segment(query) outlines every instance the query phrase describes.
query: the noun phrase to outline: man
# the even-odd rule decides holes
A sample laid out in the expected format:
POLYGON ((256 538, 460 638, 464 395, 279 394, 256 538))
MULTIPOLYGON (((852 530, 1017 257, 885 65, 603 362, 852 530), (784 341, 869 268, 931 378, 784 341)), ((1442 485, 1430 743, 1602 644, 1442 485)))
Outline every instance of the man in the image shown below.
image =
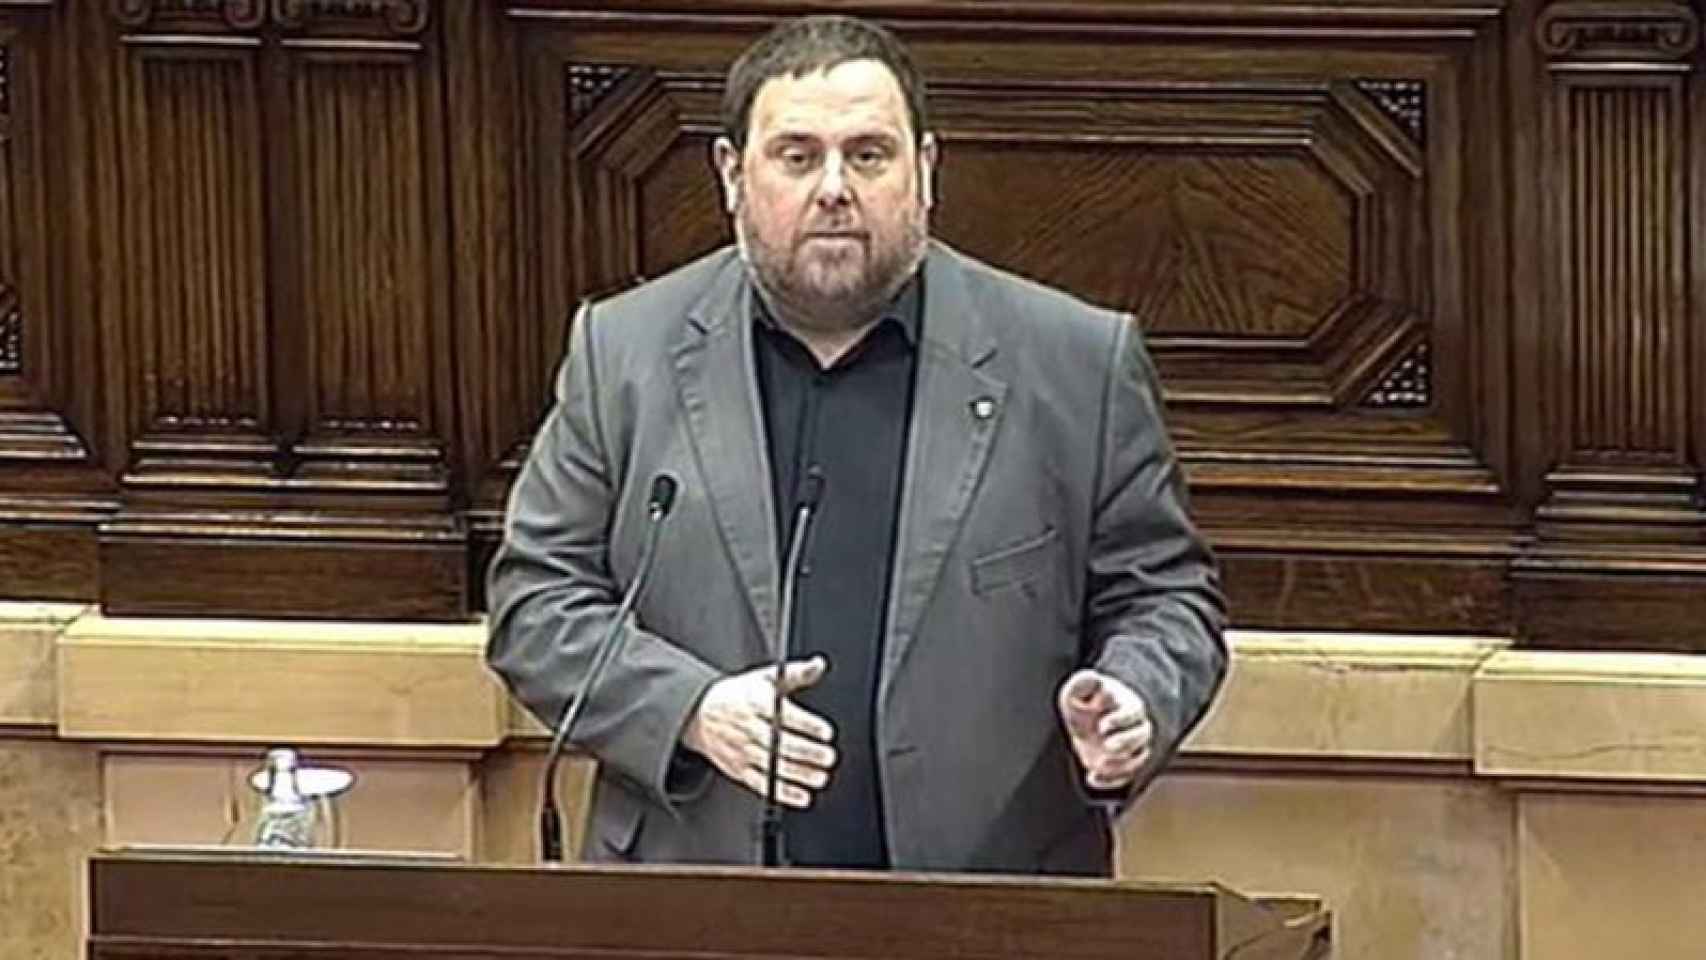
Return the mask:
POLYGON ((739 243, 578 314, 551 411, 511 497, 505 540, 492 566, 490 663, 534 714, 555 727, 640 560, 650 479, 662 470, 681 482, 648 589, 577 726, 576 740, 601 760, 586 854, 593 859, 755 863, 772 734, 772 669, 786 547, 807 475, 824 490, 801 567, 778 760, 787 862, 801 865, 1108 875, 1112 864, 1109 812, 1130 803, 1204 711, 1224 672, 1223 607, 1211 556, 1187 519, 1184 483, 1165 433, 1153 370, 1131 320, 997 271, 926 238, 939 146, 927 129, 923 85, 903 48, 886 30, 846 17, 815 17, 782 24, 731 67, 714 161, 739 243))

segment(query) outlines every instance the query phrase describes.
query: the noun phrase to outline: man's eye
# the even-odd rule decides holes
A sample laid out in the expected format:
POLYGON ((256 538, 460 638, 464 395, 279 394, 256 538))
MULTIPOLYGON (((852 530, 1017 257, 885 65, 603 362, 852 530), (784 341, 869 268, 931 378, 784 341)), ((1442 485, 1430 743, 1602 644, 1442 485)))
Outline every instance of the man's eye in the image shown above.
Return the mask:
POLYGON ((783 165, 791 170, 803 170, 808 168, 812 161, 811 155, 807 151, 799 149, 787 149, 780 154, 780 159, 783 165))
POLYGON ((855 152, 853 156, 854 163, 862 169, 876 169, 886 162, 887 156, 886 152, 876 148, 866 148, 855 152))

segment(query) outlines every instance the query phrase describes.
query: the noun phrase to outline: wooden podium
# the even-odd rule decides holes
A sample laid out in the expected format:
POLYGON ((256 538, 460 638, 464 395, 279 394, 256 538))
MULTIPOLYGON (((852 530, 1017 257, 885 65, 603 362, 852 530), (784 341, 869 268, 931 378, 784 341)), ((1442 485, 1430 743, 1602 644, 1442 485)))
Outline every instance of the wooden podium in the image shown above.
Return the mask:
POLYGON ((461 862, 329 855, 267 855, 218 851, 129 851, 98 854, 91 859, 89 960, 401 960, 544 960, 548 958, 821 958, 887 960, 1024 957, 1057 960, 1220 960, 1292 960, 1327 957, 1327 919, 1319 909, 1283 912, 1213 886, 1035 878, 785 871, 730 868, 470 865, 461 862))

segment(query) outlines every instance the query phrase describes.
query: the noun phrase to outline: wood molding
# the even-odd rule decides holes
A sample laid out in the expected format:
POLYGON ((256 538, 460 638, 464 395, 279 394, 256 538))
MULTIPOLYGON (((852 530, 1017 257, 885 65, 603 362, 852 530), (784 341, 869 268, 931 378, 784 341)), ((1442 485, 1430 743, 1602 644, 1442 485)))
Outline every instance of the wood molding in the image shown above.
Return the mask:
POLYGON ((1539 47, 1557 69, 1570 64, 1596 62, 1600 69, 1633 70, 1660 64, 1680 64, 1696 49, 1700 38, 1699 17, 1687 3, 1658 0, 1617 0, 1557 0, 1547 5, 1536 22, 1535 35, 1539 47))
MULTIPOLYGON (((1499 3, 1458 3, 1442 0, 1411 4, 1394 4, 1371 0, 1351 0, 1325 8, 1279 0, 1260 0, 1235 6, 1202 5, 1178 0, 897 0, 854 0, 833 5, 836 12, 885 20, 907 32, 927 31, 990 35, 1019 33, 1080 34, 1093 32, 1101 36, 1163 36, 1195 26, 1211 29, 1188 32, 1200 37, 1305 37, 1445 39, 1460 39, 1501 16, 1504 9, 1499 3)), ((510 0, 505 15, 518 20, 549 23, 620 24, 681 30, 714 27, 747 31, 765 28, 779 18, 804 12, 798 0, 711 0, 699 3, 682 0, 630 0, 617 8, 587 0, 510 0)))
POLYGON ((253 31, 267 24, 292 31, 320 21, 381 22, 389 33, 404 36, 418 35, 426 29, 432 7, 428 0, 110 0, 112 17, 120 24, 128 28, 158 27, 219 20, 234 31, 253 31))

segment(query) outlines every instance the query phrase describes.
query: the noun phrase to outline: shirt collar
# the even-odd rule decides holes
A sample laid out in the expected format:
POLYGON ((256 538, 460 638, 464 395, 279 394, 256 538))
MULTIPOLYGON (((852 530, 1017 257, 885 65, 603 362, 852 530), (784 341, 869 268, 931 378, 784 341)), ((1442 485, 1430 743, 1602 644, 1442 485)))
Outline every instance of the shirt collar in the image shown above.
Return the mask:
MULTIPOLYGON (((924 269, 922 265, 904 283, 887 305, 878 322, 893 322, 900 328, 910 344, 915 347, 919 339, 922 321, 924 269)), ((757 285, 753 283, 753 293, 751 297, 753 322, 766 329, 773 330, 780 329, 757 285)))

